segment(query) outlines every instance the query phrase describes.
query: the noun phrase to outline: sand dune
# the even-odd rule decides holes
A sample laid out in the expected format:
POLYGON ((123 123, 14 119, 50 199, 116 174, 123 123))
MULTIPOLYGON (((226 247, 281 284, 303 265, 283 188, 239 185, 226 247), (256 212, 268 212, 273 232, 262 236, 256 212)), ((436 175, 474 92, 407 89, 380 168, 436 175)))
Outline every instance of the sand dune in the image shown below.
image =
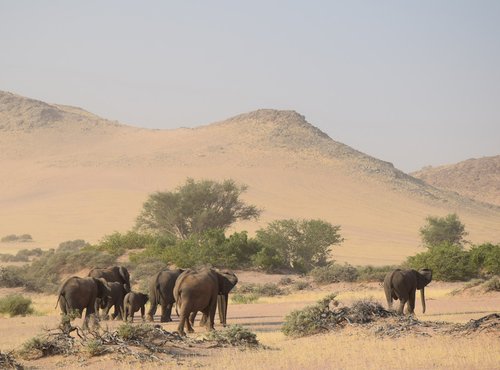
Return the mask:
POLYGON ((30 233, 34 239, 33 246, 52 247, 63 241, 77 239, 95 242, 107 234, 130 229, 149 193, 162 190, 171 190, 184 183, 186 177, 217 179, 231 178, 250 187, 244 200, 265 209, 259 222, 246 222, 235 225, 234 230, 248 229, 251 233, 273 220, 284 218, 321 218, 340 226, 345 242, 333 251, 333 259, 358 264, 377 264, 396 263, 421 249, 418 231, 428 215, 444 215, 456 211, 470 233, 469 239, 474 242, 500 242, 500 208, 463 198, 454 193, 438 190, 396 169, 389 163, 377 160, 332 139, 309 123, 300 115, 291 111, 260 110, 194 129, 150 130, 121 125, 95 116, 78 108, 47 104, 7 93, 0 93, 0 235, 30 233))

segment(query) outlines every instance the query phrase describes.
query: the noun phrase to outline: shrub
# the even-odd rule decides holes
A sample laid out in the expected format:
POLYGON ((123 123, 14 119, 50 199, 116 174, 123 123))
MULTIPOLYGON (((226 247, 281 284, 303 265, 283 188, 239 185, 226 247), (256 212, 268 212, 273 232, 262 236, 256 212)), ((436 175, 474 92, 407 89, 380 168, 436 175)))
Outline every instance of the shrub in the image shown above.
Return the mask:
POLYGON ((471 262, 477 271, 479 275, 491 275, 500 274, 500 244, 494 245, 490 243, 486 243, 481 245, 472 247, 470 251, 470 256, 471 262))
POLYGON ((100 339, 90 339, 85 343, 84 347, 84 351, 91 357, 99 356, 104 354, 108 351, 107 350, 103 343, 100 339))
POLYGON ((6 267, 0 267, 0 287, 4 287, 9 288, 17 287, 26 286, 26 281, 23 275, 25 268, 14 266, 8 266, 6 267))
POLYGON ((230 298, 233 304, 248 304, 256 302, 259 298, 259 295, 255 293, 235 293, 230 295, 230 298))
POLYGON ((305 281, 298 281, 293 284, 293 288, 296 290, 300 290, 299 291, 311 288, 311 284, 309 282, 305 281))
POLYGON ((237 289, 237 293, 251 293, 255 294, 259 296, 268 296, 268 297, 287 294, 287 292, 285 289, 281 288, 276 284, 272 283, 259 284, 255 284, 249 283, 251 284, 241 284, 237 289))
POLYGON ((314 281, 319 284, 327 284, 334 283, 342 281, 351 282, 356 281, 358 277, 358 272, 356 268, 346 263, 345 265, 332 264, 328 266, 314 268, 310 273, 314 281))
POLYGON ((413 269, 428 268, 433 270, 433 279, 445 281, 465 281, 477 275, 477 272, 469 257, 469 252, 463 250, 460 246, 446 243, 429 247, 428 251, 420 253, 407 259, 407 265, 413 269))
POLYGON ((154 329, 153 325, 149 324, 144 324, 134 325, 130 323, 125 323, 120 325, 117 329, 117 335, 124 340, 129 341, 139 339, 143 339, 149 335, 154 329))
POLYGON ((485 292, 494 291, 500 291, 500 276, 495 276, 483 283, 484 290, 485 292))
POLYGON ((0 313, 6 313, 11 316, 24 316, 32 314, 34 312, 31 299, 25 297, 19 294, 10 294, 3 298, 0 298, 0 313))
POLYGON ((207 335, 207 339, 212 341, 216 341, 219 345, 246 346, 254 347, 259 345, 256 334, 245 328, 239 325, 230 325, 222 330, 214 331, 216 330, 210 331, 207 335))
POLYGON ((24 342, 19 352, 22 358, 29 360, 35 360, 43 357, 61 354, 68 354, 70 353, 74 343, 74 339, 64 334, 53 336, 44 335, 46 336, 38 336, 30 339, 24 342))
POLYGON ((0 239, 1 242, 28 242, 32 241, 32 236, 28 234, 24 234, 20 235, 11 234, 6 236, 5 236, 0 239))
POLYGON ((116 232, 110 235, 105 236, 97 245, 93 246, 96 250, 118 256, 123 254, 126 250, 135 249, 143 249, 148 247, 148 246, 157 244, 159 239, 165 238, 152 235, 153 234, 143 234, 133 231, 128 231, 127 233, 123 234, 116 232))
POLYGON ((367 265, 369 266, 357 266, 358 276, 358 281, 364 281, 373 282, 371 281, 379 282, 383 282, 386 275, 390 272, 401 267, 390 265, 384 266, 380 266, 374 267, 376 266, 367 265))

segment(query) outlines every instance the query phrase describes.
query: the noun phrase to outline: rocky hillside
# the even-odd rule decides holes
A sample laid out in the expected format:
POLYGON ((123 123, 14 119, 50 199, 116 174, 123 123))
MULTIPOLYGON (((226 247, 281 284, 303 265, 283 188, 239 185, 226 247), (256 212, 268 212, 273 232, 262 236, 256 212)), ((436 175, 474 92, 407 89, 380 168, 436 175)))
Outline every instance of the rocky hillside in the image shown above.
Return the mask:
POLYGON ((449 191, 436 188, 397 169, 390 163, 381 161, 334 140, 311 124, 301 115, 293 111, 259 110, 193 129, 157 130, 139 129, 102 119, 79 108, 49 104, 8 93, 0 93, 0 236, 31 234, 37 246, 52 247, 63 241, 78 239, 94 242, 115 231, 130 230, 148 195, 155 191, 170 190, 184 183, 187 177, 220 180, 230 178, 249 187, 244 200, 265 210, 258 222, 248 222, 235 225, 234 230, 247 230, 251 233, 273 220, 291 218, 319 218, 340 225, 345 242, 332 253, 335 260, 363 264, 397 263, 420 249, 419 230, 428 215, 443 215, 456 212, 466 225, 471 241, 500 241, 500 207, 477 202, 449 191))
POLYGON ((489 203, 500 206, 500 155, 480 158, 478 159, 471 159, 454 164, 435 167, 426 167, 419 171, 410 174, 438 188, 456 192, 464 196, 480 201, 489 203))

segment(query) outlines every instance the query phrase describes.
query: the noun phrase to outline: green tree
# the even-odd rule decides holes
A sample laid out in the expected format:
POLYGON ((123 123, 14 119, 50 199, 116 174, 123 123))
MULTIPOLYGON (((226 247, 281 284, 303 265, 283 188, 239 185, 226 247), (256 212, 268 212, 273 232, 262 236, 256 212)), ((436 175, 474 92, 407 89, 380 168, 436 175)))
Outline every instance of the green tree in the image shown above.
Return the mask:
POLYGON ((335 226, 323 220, 300 220, 288 219, 275 221, 269 224, 266 229, 261 229, 257 231, 256 239, 263 247, 260 252, 256 254, 255 261, 257 266, 265 269, 288 268, 301 272, 306 272, 318 266, 326 266, 331 246, 342 243, 343 239, 339 233, 340 226, 335 226))
POLYGON ((224 231, 236 221, 243 220, 257 219, 262 212, 253 205, 248 205, 240 199, 240 195, 247 190, 247 186, 243 185, 239 186, 232 180, 226 180, 221 183, 209 180, 196 181, 190 178, 174 191, 164 192, 158 192, 151 194, 143 206, 143 210, 136 220, 136 228, 163 234, 169 234, 182 239, 186 239, 193 234, 200 234, 210 229, 219 229, 224 231))
POLYGON ((446 243, 461 246, 465 243, 464 237, 469 234, 465 230, 465 226, 461 222, 456 214, 450 214, 445 217, 438 217, 430 216, 426 218, 427 224, 420 229, 420 233, 423 243, 427 246, 434 246, 446 243))
POLYGON ((471 261, 477 270, 479 274, 484 275, 500 275, 500 244, 495 245, 490 243, 484 243, 484 244, 472 247, 470 251, 470 255, 471 261))

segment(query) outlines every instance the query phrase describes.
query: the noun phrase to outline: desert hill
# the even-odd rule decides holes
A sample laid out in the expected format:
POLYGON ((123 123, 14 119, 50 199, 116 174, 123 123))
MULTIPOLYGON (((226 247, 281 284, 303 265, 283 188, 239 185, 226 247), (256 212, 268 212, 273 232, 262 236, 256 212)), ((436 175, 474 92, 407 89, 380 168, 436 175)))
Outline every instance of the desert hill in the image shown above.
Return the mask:
POLYGON ((424 181, 436 187, 456 192, 466 197, 500 206, 500 155, 496 156, 470 159, 454 164, 435 167, 426 167, 411 174, 411 175, 424 181))
POLYGON ((153 130, 135 128, 100 118, 79 108, 49 104, 7 93, 0 92, 0 235, 30 233, 35 240, 33 246, 52 247, 63 241, 77 239, 93 242, 115 231, 124 232, 131 228, 148 194, 155 191, 170 190, 184 183, 186 177, 217 179, 231 178, 250 187, 244 199, 264 209, 260 222, 248 222, 235 225, 236 230, 245 229, 252 233, 272 220, 286 218, 321 218, 341 226, 341 232, 347 241, 333 251, 333 259, 359 264, 377 264, 396 263, 419 250, 418 230, 428 215, 444 215, 455 211, 465 224, 473 242, 500 241, 500 208, 471 200, 454 193, 440 190, 400 171, 391 164, 369 156, 334 140, 306 121, 304 117, 294 111, 260 110, 240 115, 227 120, 191 129, 153 130))

